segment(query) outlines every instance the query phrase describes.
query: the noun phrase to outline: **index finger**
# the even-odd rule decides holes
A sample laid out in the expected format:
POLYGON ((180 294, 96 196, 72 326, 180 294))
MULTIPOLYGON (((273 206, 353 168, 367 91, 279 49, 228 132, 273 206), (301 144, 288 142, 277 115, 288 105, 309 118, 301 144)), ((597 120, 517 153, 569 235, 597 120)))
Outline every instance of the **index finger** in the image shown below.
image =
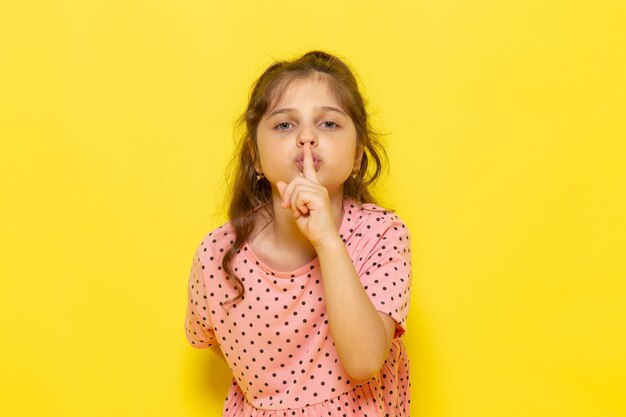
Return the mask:
POLYGON ((305 143, 303 146, 304 155, 303 158, 303 171, 304 177, 314 182, 319 183, 319 180, 314 164, 311 147, 310 143, 305 143))

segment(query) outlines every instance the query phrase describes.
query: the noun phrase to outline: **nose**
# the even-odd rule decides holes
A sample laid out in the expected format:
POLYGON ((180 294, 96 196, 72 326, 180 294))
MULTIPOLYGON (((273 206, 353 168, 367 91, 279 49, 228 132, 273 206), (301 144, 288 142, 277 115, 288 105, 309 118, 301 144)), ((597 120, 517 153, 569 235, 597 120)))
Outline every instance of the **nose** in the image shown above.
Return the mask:
POLYGON ((309 126, 302 126, 302 127, 297 137, 297 142, 299 146, 304 146, 305 143, 309 142, 312 147, 316 145, 318 140, 315 132, 313 127, 309 126))

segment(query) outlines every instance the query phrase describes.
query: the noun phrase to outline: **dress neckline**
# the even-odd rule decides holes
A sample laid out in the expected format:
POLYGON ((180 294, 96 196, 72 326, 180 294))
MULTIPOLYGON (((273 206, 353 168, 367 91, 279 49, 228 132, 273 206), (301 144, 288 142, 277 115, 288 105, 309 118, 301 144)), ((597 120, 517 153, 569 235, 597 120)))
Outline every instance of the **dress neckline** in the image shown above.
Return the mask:
MULTIPOLYGON (((308 272, 319 267, 319 260, 317 256, 305 264, 291 271, 279 271, 271 268, 260 259, 252 249, 247 239, 246 239, 242 247, 242 253, 244 253, 246 257, 270 276, 278 278, 291 278, 306 277, 308 272)), ((349 221, 347 218, 348 216, 348 208, 350 205, 355 203, 348 198, 344 198, 342 202, 343 215, 341 224, 338 230, 339 236, 344 235, 345 230, 349 221)))

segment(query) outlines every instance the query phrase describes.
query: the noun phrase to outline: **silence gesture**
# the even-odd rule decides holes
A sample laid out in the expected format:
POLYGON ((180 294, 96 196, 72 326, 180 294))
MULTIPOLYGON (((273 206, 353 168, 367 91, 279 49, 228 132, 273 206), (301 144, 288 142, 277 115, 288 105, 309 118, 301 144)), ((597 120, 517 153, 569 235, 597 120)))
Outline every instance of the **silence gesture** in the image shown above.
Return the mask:
POLYGON ((337 230, 330 204, 328 191, 320 182, 315 167, 310 142, 303 144, 303 166, 302 175, 296 177, 288 184, 279 180, 276 185, 282 199, 282 206, 286 209, 291 209, 295 220, 299 229, 315 247, 327 237, 337 237, 337 230))

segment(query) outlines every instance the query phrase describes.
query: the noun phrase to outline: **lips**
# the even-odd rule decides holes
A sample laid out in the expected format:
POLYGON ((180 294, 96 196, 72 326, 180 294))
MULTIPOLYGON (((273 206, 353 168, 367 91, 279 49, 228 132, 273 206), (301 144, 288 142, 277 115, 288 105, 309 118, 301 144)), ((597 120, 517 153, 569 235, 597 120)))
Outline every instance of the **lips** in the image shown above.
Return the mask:
MULTIPOLYGON (((298 169, 302 172, 304 163, 303 164, 304 155, 303 153, 299 153, 295 159, 295 163, 298 169)), ((315 170, 318 171, 321 164, 321 160, 317 154, 313 152, 312 156, 315 170)))
MULTIPOLYGON (((301 160, 296 160, 295 163, 299 171, 303 172, 303 161, 301 160)), ((321 161, 317 160, 314 160, 314 167, 316 171, 318 171, 321 164, 321 161)))

